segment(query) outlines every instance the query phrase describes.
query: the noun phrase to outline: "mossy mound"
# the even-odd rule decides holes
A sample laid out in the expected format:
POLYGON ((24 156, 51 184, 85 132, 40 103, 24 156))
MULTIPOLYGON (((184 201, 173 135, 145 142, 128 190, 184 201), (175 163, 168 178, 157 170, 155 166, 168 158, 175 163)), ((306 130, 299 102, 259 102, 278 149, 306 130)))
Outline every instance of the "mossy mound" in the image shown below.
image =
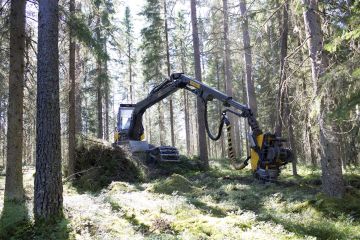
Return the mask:
POLYGON ((91 191, 97 191, 106 187, 114 181, 118 181, 135 182, 143 179, 144 174, 144 170, 143 166, 132 158, 130 153, 119 147, 113 147, 107 143, 96 139, 82 138, 76 149, 76 157, 75 170, 76 174, 74 182, 74 186, 80 190, 91 191))
POLYGON ((177 174, 172 174, 172 175, 164 180, 160 180, 153 185, 149 190, 153 192, 169 194, 172 194, 173 192, 186 193, 192 192, 194 191, 201 190, 193 185, 188 179, 181 175, 177 174))
POLYGON ((109 185, 108 189, 110 193, 116 193, 120 191, 121 192, 130 192, 137 191, 137 189, 132 185, 126 182, 113 182, 109 185))
POLYGON ((173 174, 187 175, 196 172, 202 171, 205 169, 203 169, 200 161, 198 161, 191 159, 187 158, 186 156, 180 155, 180 161, 178 162, 158 162, 154 165, 150 165, 148 174, 149 179, 156 179, 160 176, 170 176, 173 174))

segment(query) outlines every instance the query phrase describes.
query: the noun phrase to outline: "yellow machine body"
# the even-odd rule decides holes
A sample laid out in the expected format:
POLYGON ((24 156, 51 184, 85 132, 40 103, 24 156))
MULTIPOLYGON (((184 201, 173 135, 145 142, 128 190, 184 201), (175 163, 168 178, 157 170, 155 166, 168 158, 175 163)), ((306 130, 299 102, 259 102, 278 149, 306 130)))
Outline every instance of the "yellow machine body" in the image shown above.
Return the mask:
MULTIPOLYGON (((252 171, 256 171, 257 169, 259 158, 260 158, 258 154, 255 150, 251 148, 250 153, 250 162, 252 171)), ((264 135, 263 134, 259 134, 256 139, 257 143, 257 147, 258 145, 261 150, 262 147, 264 135)))

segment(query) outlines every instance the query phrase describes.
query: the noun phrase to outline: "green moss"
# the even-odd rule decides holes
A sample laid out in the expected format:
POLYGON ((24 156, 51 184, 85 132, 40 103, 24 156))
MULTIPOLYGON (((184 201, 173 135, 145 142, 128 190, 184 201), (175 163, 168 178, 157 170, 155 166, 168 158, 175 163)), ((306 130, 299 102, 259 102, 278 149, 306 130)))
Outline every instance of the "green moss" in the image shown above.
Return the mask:
POLYGON ((193 186, 193 185, 188 179, 181 175, 177 174, 174 174, 164 180, 161 180, 155 183, 149 190, 155 192, 159 193, 172 194, 173 192, 186 193, 197 191, 200 191, 200 189, 193 186))
POLYGON ((30 220, 28 214, 28 210, 24 202, 5 201, 0 220, 0 239, 21 239, 22 236, 33 235, 33 224, 30 220))

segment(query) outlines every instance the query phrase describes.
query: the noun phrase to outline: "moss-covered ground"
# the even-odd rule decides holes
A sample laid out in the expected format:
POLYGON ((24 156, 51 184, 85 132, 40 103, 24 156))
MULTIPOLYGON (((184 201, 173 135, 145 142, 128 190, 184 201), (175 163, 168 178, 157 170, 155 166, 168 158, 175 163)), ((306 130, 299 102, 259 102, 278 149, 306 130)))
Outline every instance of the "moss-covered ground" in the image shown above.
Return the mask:
MULTIPOLYGON (((340 200, 327 198, 321 194, 320 170, 303 167, 299 167, 300 178, 291 177, 291 166, 284 169, 278 183, 262 183, 252 178, 248 170, 241 172, 229 169, 226 162, 213 161, 210 170, 205 172, 200 170, 176 171, 165 176, 154 177, 146 182, 131 182, 115 181, 100 191, 94 192, 81 191, 67 182, 64 187, 64 207, 65 219, 59 222, 46 239, 187 239, 360 239, 360 177, 359 170, 348 170, 346 176, 347 192, 345 198, 340 200)), ((32 229, 32 195, 33 169, 26 169, 24 173, 26 192, 28 197, 25 208, 13 210, 11 214, 1 214, 1 229, 3 236, 12 234, 13 239, 32 239, 45 233, 46 229, 36 231, 32 229), (15 222, 23 223, 9 228, 15 222), (10 228, 10 233, 5 231, 10 228)), ((0 186, 4 186, 4 176, 0 175, 0 186)), ((0 209, 2 209, 3 199, 0 199, 0 209)), ((1 197, 3 197, 3 188, 1 188, 1 197)))

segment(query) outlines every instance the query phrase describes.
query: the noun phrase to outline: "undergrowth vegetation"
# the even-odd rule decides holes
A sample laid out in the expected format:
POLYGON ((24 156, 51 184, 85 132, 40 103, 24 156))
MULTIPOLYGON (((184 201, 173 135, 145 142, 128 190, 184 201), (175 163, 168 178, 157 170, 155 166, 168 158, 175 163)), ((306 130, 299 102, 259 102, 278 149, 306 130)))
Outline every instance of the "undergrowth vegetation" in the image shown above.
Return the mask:
POLYGON ((54 225, 51 236, 46 228, 34 227, 29 204, 30 200, 19 209, 6 206, 1 215, 1 237, 13 235, 15 239, 27 239, 23 236, 42 237, 49 239, 360 239, 360 189, 360 174, 358 169, 348 169, 345 175, 347 193, 343 199, 330 199, 321 194, 320 170, 303 166, 299 166, 300 177, 292 177, 290 167, 284 169, 278 182, 265 184, 253 178, 248 170, 240 172, 231 169, 226 160, 212 161, 210 171, 203 171, 191 161, 185 159, 178 165, 165 164, 147 167, 144 172, 152 172, 151 177, 117 181, 112 181, 96 192, 67 183, 64 188, 64 207, 65 217, 54 225))

